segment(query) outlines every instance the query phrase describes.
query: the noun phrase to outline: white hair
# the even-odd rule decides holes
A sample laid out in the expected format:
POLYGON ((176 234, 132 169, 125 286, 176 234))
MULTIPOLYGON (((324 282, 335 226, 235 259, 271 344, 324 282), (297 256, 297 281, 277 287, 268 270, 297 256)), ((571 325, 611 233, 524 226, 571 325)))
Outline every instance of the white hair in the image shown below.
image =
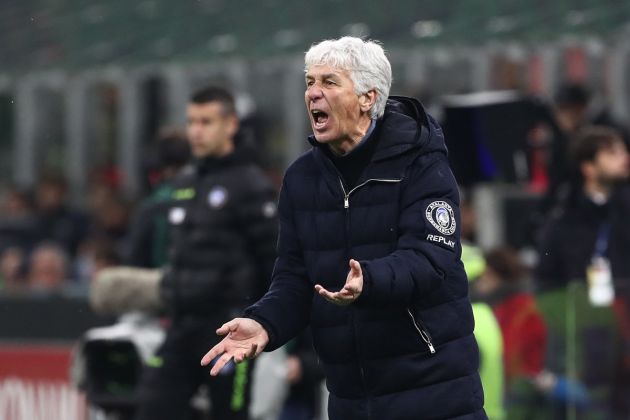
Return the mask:
POLYGON ((364 94, 374 88, 377 93, 375 102, 370 111, 370 117, 375 120, 383 115, 387 98, 391 87, 392 79, 391 66, 381 45, 376 41, 371 40, 365 41, 359 38, 347 36, 337 39, 325 40, 311 46, 305 56, 305 72, 313 65, 327 65, 337 69, 348 71, 357 94, 364 94))

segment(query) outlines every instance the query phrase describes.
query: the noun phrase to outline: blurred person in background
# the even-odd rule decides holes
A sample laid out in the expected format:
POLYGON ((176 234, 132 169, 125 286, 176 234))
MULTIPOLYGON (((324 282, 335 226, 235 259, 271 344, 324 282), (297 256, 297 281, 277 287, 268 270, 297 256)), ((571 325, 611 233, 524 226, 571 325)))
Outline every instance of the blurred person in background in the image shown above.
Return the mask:
POLYGON ((121 262, 120 253, 115 244, 111 239, 103 236, 91 236, 84 241, 80 246, 76 257, 74 261, 74 267, 73 272, 79 285, 88 289, 92 281, 99 272, 105 268, 120 265, 121 262))
POLYGON ((5 191, 0 202, 0 252, 7 248, 17 248, 24 252, 29 252, 39 239, 38 225, 35 213, 33 198, 30 191, 19 187, 15 185, 11 185, 5 191))
POLYGON ((503 363, 504 353, 502 332, 491 307, 482 299, 472 292, 478 282, 486 267, 486 261, 480 248, 469 243, 463 242, 461 259, 471 286, 471 302, 475 321, 474 334, 479 347, 480 359, 480 366, 479 371, 484 391, 485 401, 484 407, 489 419, 493 420, 505 419, 504 399, 505 395, 504 382, 504 368, 503 363))
POLYGON ((627 145, 630 140, 627 129, 612 118, 606 108, 593 99, 591 89, 582 83, 568 82, 561 85, 555 93, 552 106, 552 124, 553 138, 550 151, 548 166, 550 180, 549 191, 550 197, 546 198, 547 210, 557 202, 565 199, 568 192, 568 185, 572 176, 571 171, 571 158, 570 153, 573 141, 581 129, 593 125, 612 128, 618 131, 620 136, 627 145))
POLYGON ((517 377, 533 377, 542 371, 544 363, 544 357, 546 349, 546 327, 545 322, 537 306, 534 295, 529 290, 525 280, 526 269, 515 250, 507 246, 494 249, 487 253, 485 259, 486 265, 478 280, 473 287, 472 293, 492 305, 493 309, 503 333, 504 345, 504 358, 506 382, 507 388, 517 377))
POLYGON ((7 295, 22 295, 28 292, 28 285, 26 281, 24 272, 26 259, 24 250, 18 247, 7 247, 0 253, 0 292, 7 295))
POLYGON ((533 144, 537 144, 539 149, 536 153, 538 159, 532 163, 532 175, 536 176, 537 180, 532 179, 532 188, 544 194, 537 208, 530 216, 530 236, 533 242, 539 240, 540 230, 544 224, 549 212, 558 206, 563 206, 573 188, 571 184, 574 177, 572 173, 571 154, 572 144, 581 129, 593 125, 608 127, 617 130, 627 145, 630 145, 630 134, 627 127, 612 118, 609 111, 600 98, 593 98, 592 90, 586 84, 575 82, 565 82, 559 86, 553 97, 553 102, 547 105, 540 103, 541 121, 532 132, 530 140, 533 144))
POLYGON ((118 190, 110 189, 109 192, 104 194, 98 206, 92 210, 93 223, 89 232, 90 237, 101 238, 111 241, 120 259, 124 255, 124 251, 131 211, 131 204, 118 190))
POLYGON ((76 253, 79 245, 87 236, 90 222, 88 216, 83 212, 72 207, 68 202, 66 180, 59 174, 46 174, 39 179, 35 188, 35 196, 37 227, 41 241, 51 241, 60 245, 72 258, 76 253))
POLYGON ((252 363, 234 365, 212 379, 199 364, 197 355, 217 341, 214 329, 227 316, 236 312, 257 297, 266 286, 273 266, 276 235, 276 215, 275 192, 270 182, 257 167, 239 156, 239 152, 234 146, 234 139, 239 127, 232 95, 221 87, 208 87, 193 94, 187 109, 187 135, 195 164, 173 180, 173 198, 168 215, 171 231, 171 255, 161 286, 161 295, 173 319, 164 344, 158 353, 162 361, 161 365, 147 371, 140 390, 141 400, 137 418, 149 420, 178 418, 183 419, 190 415, 190 398, 202 383, 208 383, 212 417, 218 419, 248 419, 252 363))
POLYGON ((630 212, 630 191, 627 182, 630 172, 630 162, 627 148, 618 132, 604 127, 590 127, 583 130, 573 142, 572 155, 574 167, 571 193, 566 203, 549 216, 540 242, 539 251, 540 260, 536 269, 535 278, 539 289, 547 289, 566 286, 570 281, 588 278, 587 271, 591 268, 604 270, 620 285, 630 284, 630 260, 627 256, 627 251, 630 247, 630 222, 627 217, 630 212))
POLYGON ((68 284, 69 268, 69 255, 65 249, 55 243, 42 243, 36 247, 30 255, 27 273, 27 283, 30 291, 35 294, 40 295, 55 295, 61 293, 68 284))
POLYGON ((198 91, 192 96, 187 108, 187 136, 193 158, 193 163, 171 179, 172 191, 167 212, 170 247, 165 270, 151 270, 123 267, 103 270, 97 277, 91 296, 94 307, 105 307, 119 298, 137 304, 144 299, 154 299, 157 306, 165 309, 170 321, 166 333, 166 339, 149 365, 145 366, 138 392, 139 399, 136 418, 140 420, 192 419, 191 399, 201 385, 207 385, 212 419, 240 420, 248 418, 253 363, 232 364, 216 377, 210 377, 197 356, 219 341, 213 330, 226 318, 240 312, 266 290, 274 263, 277 228, 275 189, 259 167, 253 164, 235 148, 234 138, 239 126, 232 95, 222 87, 208 87, 198 91), (107 293, 111 293, 113 301, 108 303, 107 293))
POLYGON ((503 350, 503 340, 501 330, 492 309, 482 297, 474 293, 486 266, 486 262, 482 250, 475 242, 477 226, 477 215, 472 202, 471 191, 460 186, 461 239, 462 247, 461 259, 471 288, 470 297, 475 320, 474 335, 479 346, 480 358, 480 366, 479 370, 484 392, 485 400, 484 407, 489 419, 501 419, 505 418, 504 398, 505 394, 504 385, 503 350))
MULTIPOLYGON (((630 160, 626 145, 618 132, 607 127, 585 127, 572 142, 571 152, 572 164, 571 188, 566 200, 549 216, 538 247, 539 261, 535 271, 535 281, 539 292, 538 303, 546 317, 554 350, 547 355, 554 356, 555 371, 567 369, 562 356, 565 351, 563 334, 577 333, 582 339, 574 344, 588 356, 579 360, 580 377, 598 404, 592 404, 588 410, 610 410, 611 395, 621 388, 627 389, 630 365, 618 362, 629 354, 627 348, 619 348, 620 325, 628 324, 628 314, 623 312, 616 319, 612 307, 617 301, 628 301, 628 287, 630 283, 630 260, 627 253, 630 248, 630 187, 627 182, 630 174, 630 160), (575 318, 572 322, 576 331, 569 330, 566 311, 572 308, 575 318), (613 384, 615 377, 626 378, 613 384)), ((616 405, 615 410, 625 410, 628 416, 626 407, 616 405)), ((564 412, 565 407, 559 406, 559 412, 564 412)), ((565 363, 577 363, 577 360, 569 360, 565 363)))
POLYGON ((15 185, 12 185, 8 187, 3 195, 2 201, 0 205, 0 215, 3 217, 17 217, 32 213, 34 206, 32 194, 29 190, 21 188, 15 185))
POLYGON ((176 174, 189 162, 191 157, 190 148, 185 132, 174 129, 164 129, 160 134, 155 143, 151 153, 152 157, 149 167, 149 181, 153 189, 149 197, 145 199, 135 211, 129 226, 128 252, 125 259, 127 264, 133 266, 151 268, 161 267, 167 262, 169 241, 168 224, 168 211, 172 204, 174 188, 172 181, 176 174))
POLYGON ((592 125, 602 126, 612 128, 618 131, 627 144, 628 136, 627 127, 613 118, 607 106, 600 99, 595 98, 592 89, 583 83, 569 82, 561 85, 554 96, 555 114, 556 120, 563 132, 570 136, 577 134, 581 128, 592 125))
POLYGON ((547 347, 547 330, 545 321, 538 307, 534 296, 525 282, 526 269, 515 250, 507 246, 494 249, 485 254, 485 267, 478 279, 472 286, 471 299, 480 299, 491 305, 500 327, 503 339, 503 360, 505 379, 507 419, 542 419, 549 414, 546 397, 535 385, 536 378, 543 372, 547 347))
POLYGON ((547 169, 549 173, 549 186, 548 195, 545 199, 545 212, 559 200, 563 200, 568 192, 567 187, 570 176, 570 158, 569 153, 572 139, 574 139, 581 128, 590 125, 587 117, 590 98, 590 93, 584 85, 575 83, 566 83, 561 85, 554 95, 552 106, 551 120, 553 133, 547 169))
POLYGON ((321 406, 322 382, 324 374, 314 349, 310 330, 308 329, 286 344, 287 358, 286 364, 287 372, 287 380, 289 384, 289 391, 282 411, 279 420, 312 420, 320 417, 318 411, 321 406))
POLYGON ((211 374, 219 376, 232 362, 245 363, 263 351, 272 351, 298 335, 310 324, 315 348, 324 368, 329 395, 328 411, 330 419, 402 419, 435 418, 486 419, 479 373, 478 347, 473 335, 473 317, 468 295, 468 283, 460 259, 459 194, 447 160, 442 130, 414 98, 388 97, 392 79, 391 66, 380 44, 351 36, 314 44, 305 56, 305 101, 314 135, 308 138, 312 148, 290 166, 285 175, 279 200, 280 230, 278 253, 271 288, 263 298, 245 311, 245 318, 232 319, 216 331, 226 337, 202 358, 203 365, 212 365, 211 374))

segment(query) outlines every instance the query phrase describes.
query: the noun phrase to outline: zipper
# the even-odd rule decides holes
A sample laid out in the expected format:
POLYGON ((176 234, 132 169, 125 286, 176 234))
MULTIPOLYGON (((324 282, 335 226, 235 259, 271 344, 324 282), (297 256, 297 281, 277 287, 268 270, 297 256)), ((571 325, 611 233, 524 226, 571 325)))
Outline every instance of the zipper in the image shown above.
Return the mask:
POLYGON ((351 189, 350 191, 346 193, 345 188, 341 179, 339 179, 344 198, 344 208, 349 208, 349 198, 352 193, 361 187, 371 182, 399 183, 403 179, 369 179, 351 189))
POLYGON ((432 340, 430 335, 422 323, 417 321, 412 312, 408 307, 407 312, 411 319, 414 326, 421 338, 427 345, 431 354, 435 354, 436 351, 432 343, 432 340))
MULTIPOLYGON (((353 336, 357 353, 362 387, 364 393, 367 397, 368 405, 370 396, 368 395, 364 367, 362 362, 361 351, 358 345, 358 335, 359 337, 358 326, 355 317, 355 312, 353 307, 350 307, 350 320, 352 327, 353 336)), ((350 259, 350 245, 349 241, 350 231, 350 214, 348 210, 349 208, 349 194, 352 192, 346 193, 342 180, 339 178, 340 183, 344 198, 345 227, 346 247, 346 259, 350 259)))
MULTIPOLYGON (((346 192, 342 179, 339 177, 340 186, 343 193, 344 199, 345 218, 346 238, 349 238, 350 222, 349 202, 349 198, 352 193, 358 189, 371 182, 399 183, 403 179, 369 179, 351 189, 350 191, 346 192)), ((366 395, 367 413, 367 419, 369 420, 372 418, 371 407, 371 396, 367 392, 367 387, 361 352, 357 344, 357 352, 361 379, 364 391, 366 395)), ((351 322, 353 326, 353 330, 355 343, 357 342, 358 332, 358 327, 353 311, 351 322)), ((348 258, 350 258, 349 243, 345 243, 347 249, 346 253, 348 258)))

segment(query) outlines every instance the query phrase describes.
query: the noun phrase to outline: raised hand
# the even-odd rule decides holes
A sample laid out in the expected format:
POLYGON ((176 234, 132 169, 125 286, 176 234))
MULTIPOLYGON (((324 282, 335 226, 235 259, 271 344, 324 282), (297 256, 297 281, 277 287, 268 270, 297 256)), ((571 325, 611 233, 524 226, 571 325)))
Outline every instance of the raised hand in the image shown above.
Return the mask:
POLYGON ((346 282, 343 288, 337 292, 331 292, 327 290, 322 286, 318 284, 315 287, 316 292, 330 302, 337 305, 342 306, 348 305, 355 301, 361 294, 363 287, 363 277, 361 267, 358 261, 351 259, 349 262, 350 270, 347 276, 346 282))
POLYGON ((232 359, 237 363, 241 362, 246 359, 250 359, 255 357, 262 352, 269 340, 268 334, 261 324, 252 319, 246 318, 236 318, 224 324, 216 331, 218 335, 227 335, 224 339, 212 348, 201 360, 201 365, 206 366, 217 357, 221 356, 212 367, 210 374, 215 377, 227 363, 232 359))

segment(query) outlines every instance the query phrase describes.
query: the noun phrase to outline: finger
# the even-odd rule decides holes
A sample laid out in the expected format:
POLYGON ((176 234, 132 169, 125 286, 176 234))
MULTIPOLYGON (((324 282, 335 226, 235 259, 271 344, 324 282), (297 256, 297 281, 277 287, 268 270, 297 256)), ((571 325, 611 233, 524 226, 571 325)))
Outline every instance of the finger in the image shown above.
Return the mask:
POLYGON ((329 296, 325 297, 326 300, 337 305, 347 305, 353 302, 355 300, 354 299, 353 295, 348 293, 349 292, 337 292, 335 293, 331 293, 329 296))
POLYGON ((250 350, 246 355, 246 358, 250 359, 256 357, 257 353, 258 346, 257 344, 253 344, 250 350))
POLYGON ((349 304, 353 302, 356 298, 356 293, 351 292, 343 289, 338 292, 330 292, 321 286, 316 284, 315 288, 318 292, 318 294, 328 301, 332 303, 337 305, 344 306, 349 304))
POLYGON ((351 295, 353 297, 357 294, 359 293, 359 285, 354 282, 348 281, 344 287, 339 293, 351 295))
POLYGON ((225 335, 229 333, 230 332, 235 331, 238 327, 238 321, 235 319, 232 320, 224 324, 218 329, 216 331, 217 335, 225 335))
POLYGON ((236 355, 234 356, 234 360, 236 363, 240 363, 244 361, 244 360, 248 358, 247 355, 247 353, 243 352, 236 355))
POLYGON ((330 292, 322 286, 320 285, 315 285, 315 289, 317 292, 319 294, 324 297, 332 295, 332 293, 330 292))
POLYGON ((245 351, 234 357, 234 362, 239 363, 247 359, 252 359, 256 357, 257 350, 258 346, 255 344, 253 344, 248 351, 245 351))
POLYGON ((216 376, 227 363, 232 359, 232 355, 228 353, 224 353, 217 361, 212 368, 210 372, 211 376, 216 376))
POLYGON ((359 262, 351 258, 349 264, 353 275, 360 276, 362 273, 361 267, 359 262))
POLYGON ((328 300, 333 300, 335 294, 330 292, 321 286, 320 285, 316 285, 315 288, 319 295, 323 297, 328 300))
POLYGON ((349 304, 354 302, 358 297, 358 293, 356 293, 348 291, 342 291, 344 292, 340 292, 336 299, 339 304, 349 304))
POLYGON ((201 365, 204 366, 208 365, 212 360, 220 354, 222 354, 225 350, 223 344, 223 342, 220 342, 220 343, 214 346, 201 360, 201 365))

